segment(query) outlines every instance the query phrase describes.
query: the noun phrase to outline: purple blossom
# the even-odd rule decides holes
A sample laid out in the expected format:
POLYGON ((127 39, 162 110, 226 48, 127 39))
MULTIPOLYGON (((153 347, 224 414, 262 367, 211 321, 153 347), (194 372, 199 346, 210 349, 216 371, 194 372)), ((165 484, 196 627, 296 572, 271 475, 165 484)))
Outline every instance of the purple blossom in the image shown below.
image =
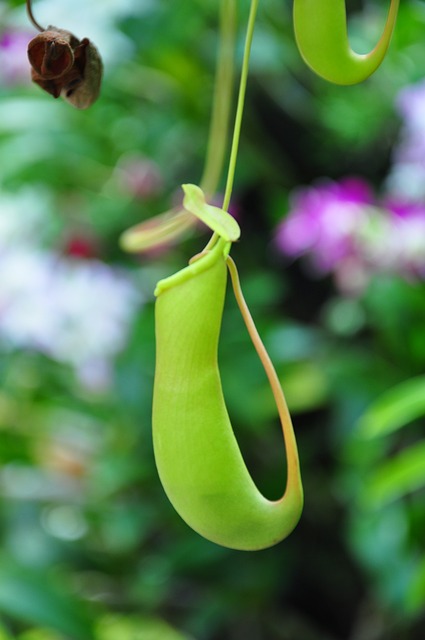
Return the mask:
POLYGON ((311 188, 305 188, 296 191, 290 201, 290 212, 285 221, 279 226, 276 239, 278 247, 286 254, 293 257, 297 257, 307 252, 311 253, 316 268, 322 272, 329 272, 339 263, 354 252, 353 235, 359 219, 364 213, 366 207, 372 204, 372 193, 366 182, 357 178, 347 178, 338 183, 328 181, 311 188))
POLYGON ((25 31, 6 31, 0 37, 0 80, 5 84, 12 85, 16 85, 30 82, 30 67, 27 56, 27 50, 28 44, 33 35, 25 31))
POLYGON ((420 203, 410 202, 404 199, 392 197, 384 198, 383 204, 386 209, 392 214, 395 219, 399 218, 403 220, 408 221, 418 217, 425 219, 425 203, 420 203))
POLYGON ((298 190, 291 197, 289 214, 277 229, 276 244, 283 253, 292 258, 307 256, 315 271, 320 274, 333 273, 340 289, 350 293, 362 291, 373 273, 395 273, 407 277, 425 277, 425 205, 410 202, 404 198, 388 198, 380 203, 375 199, 369 186, 362 179, 348 178, 337 182, 328 181, 312 187, 298 190))

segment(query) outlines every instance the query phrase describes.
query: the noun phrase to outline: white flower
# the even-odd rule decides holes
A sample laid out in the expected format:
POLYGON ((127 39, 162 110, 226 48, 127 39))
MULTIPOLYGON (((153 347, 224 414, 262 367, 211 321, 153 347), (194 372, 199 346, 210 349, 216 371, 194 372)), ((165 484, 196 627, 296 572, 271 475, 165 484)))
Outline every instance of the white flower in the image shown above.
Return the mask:
POLYGON ((73 366, 85 383, 102 384, 107 382, 113 359, 125 345, 129 329, 135 314, 141 303, 141 297, 129 271, 110 266, 98 260, 83 260, 64 256, 43 247, 41 242, 42 230, 50 226, 43 199, 29 190, 14 196, 1 194, 0 219, 0 340, 5 348, 34 349, 58 361, 73 366))

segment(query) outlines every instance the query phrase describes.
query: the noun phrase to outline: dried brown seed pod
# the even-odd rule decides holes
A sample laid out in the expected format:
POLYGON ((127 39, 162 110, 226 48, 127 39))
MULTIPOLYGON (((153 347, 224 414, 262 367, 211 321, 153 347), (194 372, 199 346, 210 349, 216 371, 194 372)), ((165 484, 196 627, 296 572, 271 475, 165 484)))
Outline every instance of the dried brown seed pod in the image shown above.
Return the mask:
POLYGON ((31 72, 32 80, 44 90, 56 98, 60 96, 78 109, 87 109, 99 97, 102 75, 103 65, 97 48, 86 38, 80 40, 69 31, 50 26, 44 30, 33 17, 31 5, 31 0, 27 0, 27 10, 31 21, 40 32, 28 45, 28 57, 32 68, 31 72))

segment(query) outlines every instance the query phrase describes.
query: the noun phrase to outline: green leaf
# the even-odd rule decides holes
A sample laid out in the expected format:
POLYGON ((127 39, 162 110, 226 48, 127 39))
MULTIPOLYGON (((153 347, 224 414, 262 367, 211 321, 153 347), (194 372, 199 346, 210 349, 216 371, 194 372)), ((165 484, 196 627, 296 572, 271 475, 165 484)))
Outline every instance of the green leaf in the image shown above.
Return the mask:
POLYGON ((96 637, 97 640, 192 640, 185 634, 183 634, 174 629, 161 619, 146 616, 134 617, 114 616, 110 615, 101 620, 96 637))
POLYGON ((425 442, 419 442, 419 443, 402 452, 397 456, 379 466, 370 477, 366 479, 366 485, 360 500, 365 506, 374 508, 390 502, 410 492, 425 486, 425 442))
POLYGON ((44 572, 34 570, 20 565, 10 559, 2 557, 0 561, 0 611, 10 616, 28 623, 52 628, 75 640, 94 640, 91 623, 82 610, 82 604, 68 592, 66 585, 56 583, 44 572))
POLYGON ((404 426, 419 417, 425 415, 425 376, 410 379, 398 385, 387 392, 378 399, 366 412, 360 419, 357 424, 358 434, 364 438, 372 438, 384 435, 392 432, 404 426))
POLYGON ((229 213, 218 207, 213 206, 206 203, 204 193, 198 186, 191 184, 181 185, 185 194, 183 202, 184 208, 199 219, 212 230, 225 240, 229 242, 234 242, 240 238, 240 228, 237 222, 229 213))

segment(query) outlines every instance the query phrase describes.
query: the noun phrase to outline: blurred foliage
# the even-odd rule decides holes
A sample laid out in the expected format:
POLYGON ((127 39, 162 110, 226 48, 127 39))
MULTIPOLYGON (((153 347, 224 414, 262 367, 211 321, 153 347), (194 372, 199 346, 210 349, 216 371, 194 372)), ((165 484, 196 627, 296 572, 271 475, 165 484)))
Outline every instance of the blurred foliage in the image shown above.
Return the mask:
MULTIPOLYGON (((205 155, 217 40, 217 2, 208 1, 118 0, 66 3, 41 0, 33 6, 40 21, 68 28, 95 41, 106 61, 102 98, 89 110, 81 113, 30 84, 24 48, 14 55, 13 73, 6 74, 8 49, 0 46, 0 210, 20 228, 3 245, 0 226, 0 260, 21 242, 23 254, 52 255, 55 261, 100 265, 122 273, 141 295, 128 324, 103 326, 101 314, 88 320, 109 341, 122 334, 123 344, 107 357, 108 370, 78 367, 77 359, 24 340, 18 321, 5 334, 6 307, 0 306, 0 489, 1 495, 0 640, 233 640, 377 640, 422 639, 425 627, 425 467, 423 404, 425 289, 423 281, 407 281, 396 274, 375 277, 359 297, 346 297, 329 281, 282 257, 272 242, 275 227, 285 214, 292 189, 323 177, 362 176, 379 191, 390 166, 401 125, 394 103, 401 88, 423 79, 425 54, 425 5, 417 0, 403 1, 392 47, 382 68, 363 85, 344 88, 329 86, 305 68, 294 44, 290 2, 262 0, 255 39, 234 202, 243 237, 234 250, 247 300, 287 393, 299 442, 306 496, 305 512, 296 531, 279 547, 253 554, 234 552, 204 541, 182 523, 164 496, 154 465, 150 431, 150 408, 154 366, 153 290, 156 280, 181 267, 205 243, 201 228, 178 246, 153 255, 130 257, 118 250, 119 233, 180 201, 179 184, 198 181, 205 155)), ((281 496, 283 448, 270 392, 233 300, 228 299, 219 354, 226 398, 241 448, 256 481, 269 497, 281 496)), ((369 50, 381 28, 387 5, 376 0, 349 1, 351 42, 359 50, 369 50)), ((33 36, 21 0, 0 1, 1 34, 33 36)), ((55 326, 57 312, 46 295, 18 320, 55 326)), ((23 265, 22 286, 35 287, 38 272, 23 265)), ((17 272, 1 266, 0 298, 17 272)), ((240 3, 241 25, 247 14, 247 3, 240 3)), ((70 355, 83 348, 75 337, 70 355)), ((239 64, 244 32, 241 28, 238 43, 239 64)), ((71 304, 82 303, 78 290, 71 304)), ((100 292, 93 279, 93 298, 100 292)))

